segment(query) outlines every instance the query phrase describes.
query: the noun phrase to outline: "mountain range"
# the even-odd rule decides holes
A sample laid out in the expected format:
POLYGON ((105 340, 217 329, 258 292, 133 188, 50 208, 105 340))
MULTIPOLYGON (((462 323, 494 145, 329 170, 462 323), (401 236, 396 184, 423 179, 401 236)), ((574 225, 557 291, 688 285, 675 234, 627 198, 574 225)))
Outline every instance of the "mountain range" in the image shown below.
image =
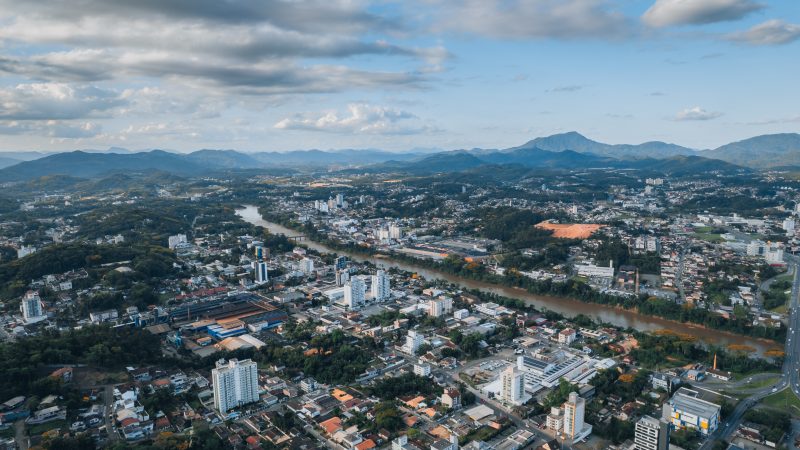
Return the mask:
POLYGON ((117 173, 143 173, 159 171, 181 176, 194 176, 229 170, 284 168, 359 168, 370 171, 393 170, 414 173, 427 173, 461 171, 485 165, 520 165, 526 167, 558 169, 574 169, 603 167, 647 169, 668 174, 691 173, 718 170, 727 171, 792 167, 800 167, 800 134, 792 133, 757 136, 709 150, 698 150, 662 142, 648 142, 634 145, 602 143, 589 139, 575 131, 534 139, 522 145, 501 150, 479 149, 447 151, 417 150, 404 153, 390 152, 375 149, 326 151, 318 150, 301 150, 289 152, 264 152, 246 153, 233 150, 205 149, 186 154, 159 150, 136 152, 114 147, 104 151, 86 150, 58 153, 22 152, 0 152, 0 182, 31 180, 42 176, 59 175, 83 178, 95 178, 117 173))

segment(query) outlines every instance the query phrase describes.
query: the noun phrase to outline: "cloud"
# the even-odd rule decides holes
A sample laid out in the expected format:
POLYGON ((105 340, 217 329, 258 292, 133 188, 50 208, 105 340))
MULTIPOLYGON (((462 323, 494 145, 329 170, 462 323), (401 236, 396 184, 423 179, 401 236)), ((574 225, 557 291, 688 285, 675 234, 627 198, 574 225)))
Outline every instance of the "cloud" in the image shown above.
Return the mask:
POLYGON ((275 128, 285 130, 302 130, 354 134, 415 134, 435 132, 439 130, 429 125, 421 124, 419 118, 410 112, 387 107, 359 103, 349 104, 345 114, 334 111, 312 114, 300 114, 281 120, 274 125, 275 128))
POLYGON ((580 85, 563 85, 565 86, 560 86, 556 87, 546 90, 546 92, 558 93, 561 92, 575 92, 580 90, 584 88, 584 86, 580 85))
POLYGON ((790 43, 800 39, 800 24, 793 24, 780 20, 770 20, 754 26, 746 31, 730 34, 726 37, 730 40, 753 45, 778 45, 790 43))
POLYGON ((723 115, 721 112, 714 112, 708 111, 698 106, 693 107, 685 109, 679 112, 674 116, 673 120, 678 121, 703 121, 715 119, 723 115))
POLYGON ((755 11, 762 10, 765 6, 752 0, 658 0, 643 14, 642 21, 646 24, 653 27, 663 27, 685 25, 695 25, 738 20, 755 11))
POLYGON ((0 72, 47 82, 77 82, 120 81, 143 77, 157 78, 181 86, 187 84, 264 95, 328 92, 356 89, 419 86, 427 74, 444 70, 444 62, 452 56, 443 46, 424 47, 404 46, 371 37, 376 34, 402 30, 398 21, 370 13, 365 0, 310 0, 301 2, 281 0, 141 0, 133 2, 122 0, 79 0, 77 4, 55 0, 43 0, 35 3, 0 0, 0 44, 26 50, 0 56, 0 72), (414 69, 389 71, 358 69, 344 60, 363 55, 404 59, 414 65, 414 69), (311 59, 324 62, 307 63, 311 59))
POLYGON ((433 23, 432 27, 436 30, 460 33, 464 32, 498 38, 511 38, 516 39, 539 38, 571 39, 580 38, 617 38, 631 33, 630 24, 623 14, 612 9, 608 1, 602 0, 422 0, 423 6, 432 10, 433 23))
POLYGON ((75 87, 61 83, 29 83, 20 84, 10 88, 0 89, 0 120, 64 120, 79 119, 101 115, 108 115, 111 109, 125 105, 126 101, 116 92, 88 85, 75 87))
POLYGON ((74 123, 56 120, 40 121, 4 121, 0 120, 0 135, 26 135, 45 136, 53 138, 68 139, 77 139, 95 137, 101 132, 102 126, 92 122, 74 123))

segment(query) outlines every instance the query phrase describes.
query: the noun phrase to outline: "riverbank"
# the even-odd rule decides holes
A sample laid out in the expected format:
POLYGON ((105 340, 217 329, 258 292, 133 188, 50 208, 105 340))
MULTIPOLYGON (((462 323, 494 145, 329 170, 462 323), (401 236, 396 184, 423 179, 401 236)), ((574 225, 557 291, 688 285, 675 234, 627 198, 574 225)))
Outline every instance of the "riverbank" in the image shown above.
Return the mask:
MULTIPOLYGON (((388 268, 393 267, 410 272, 414 272, 427 279, 441 279, 461 286, 467 289, 476 289, 501 296, 520 299, 540 309, 550 310, 568 317, 574 317, 581 314, 602 322, 609 323, 622 328, 630 328, 642 331, 656 331, 665 329, 694 336, 700 341, 710 344, 722 346, 744 346, 753 348, 755 353, 761 356, 770 349, 781 348, 783 344, 765 339, 737 334, 715 328, 681 322, 643 314, 620 305, 614 305, 584 301, 574 298, 532 293, 518 286, 511 286, 463 277, 420 264, 420 260, 408 261, 388 255, 377 256, 369 252, 358 251, 338 248, 317 242, 307 236, 303 243, 309 247, 323 253, 337 253, 345 255, 355 260, 369 262, 379 267, 388 268)), ((303 232, 264 220, 256 207, 252 205, 244 205, 244 208, 237 209, 236 214, 244 220, 254 225, 265 227, 275 234, 297 235, 303 232)))

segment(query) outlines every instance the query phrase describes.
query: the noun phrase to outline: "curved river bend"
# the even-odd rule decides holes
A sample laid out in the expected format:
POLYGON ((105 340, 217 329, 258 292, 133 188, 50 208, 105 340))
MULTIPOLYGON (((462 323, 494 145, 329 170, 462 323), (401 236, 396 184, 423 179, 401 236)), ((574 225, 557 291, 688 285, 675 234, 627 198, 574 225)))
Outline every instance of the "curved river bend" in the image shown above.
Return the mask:
MULTIPOLYGON (((580 314, 620 327, 636 329, 642 331, 652 331, 666 329, 679 333, 692 335, 702 342, 718 345, 742 345, 754 348, 758 355, 763 355, 766 350, 783 346, 776 342, 764 339, 760 339, 640 314, 636 312, 599 304, 582 302, 576 299, 532 294, 522 289, 502 286, 469 279, 426 268, 420 267, 408 262, 395 260, 388 256, 370 257, 334 249, 310 240, 304 240, 303 244, 322 253, 338 253, 356 261, 369 262, 379 267, 386 268, 393 267, 410 272, 414 272, 427 279, 441 279, 465 287, 508 297, 521 299, 540 309, 547 309, 571 318, 580 314)), ((241 209, 237 209, 236 214, 248 223, 266 228, 273 234, 295 235, 298 233, 281 225, 264 220, 258 212, 257 206, 246 205, 241 209)))

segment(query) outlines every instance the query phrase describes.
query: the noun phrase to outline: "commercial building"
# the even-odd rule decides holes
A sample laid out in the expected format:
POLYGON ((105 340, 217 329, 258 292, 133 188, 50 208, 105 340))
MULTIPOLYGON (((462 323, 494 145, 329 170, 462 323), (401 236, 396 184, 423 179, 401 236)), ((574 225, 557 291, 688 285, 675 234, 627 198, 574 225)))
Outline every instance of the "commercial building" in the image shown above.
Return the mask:
POLYGON ((718 426, 721 406, 701 399, 698 392, 684 387, 678 389, 671 399, 663 405, 663 418, 671 422, 676 428, 681 429, 689 428, 698 430, 701 434, 706 435, 714 432, 718 426))
POLYGON ((635 450, 669 450, 669 435, 670 423, 663 419, 658 419, 645 415, 636 423, 634 440, 635 450))
POLYGON ((413 365, 413 373, 416 375, 423 377, 429 376, 431 372, 431 368, 430 364, 422 363, 418 363, 413 365))
POLYGON ((253 403, 259 400, 259 392, 257 368, 257 363, 249 359, 241 361, 234 359, 227 361, 223 360, 218 361, 212 372, 212 378, 215 408, 221 413, 225 414, 232 409, 248 403, 253 403))
POLYGON ((298 270, 299 270, 305 274, 311 274, 314 270, 314 261, 311 259, 306 257, 306 258, 301 259, 298 266, 298 270))

